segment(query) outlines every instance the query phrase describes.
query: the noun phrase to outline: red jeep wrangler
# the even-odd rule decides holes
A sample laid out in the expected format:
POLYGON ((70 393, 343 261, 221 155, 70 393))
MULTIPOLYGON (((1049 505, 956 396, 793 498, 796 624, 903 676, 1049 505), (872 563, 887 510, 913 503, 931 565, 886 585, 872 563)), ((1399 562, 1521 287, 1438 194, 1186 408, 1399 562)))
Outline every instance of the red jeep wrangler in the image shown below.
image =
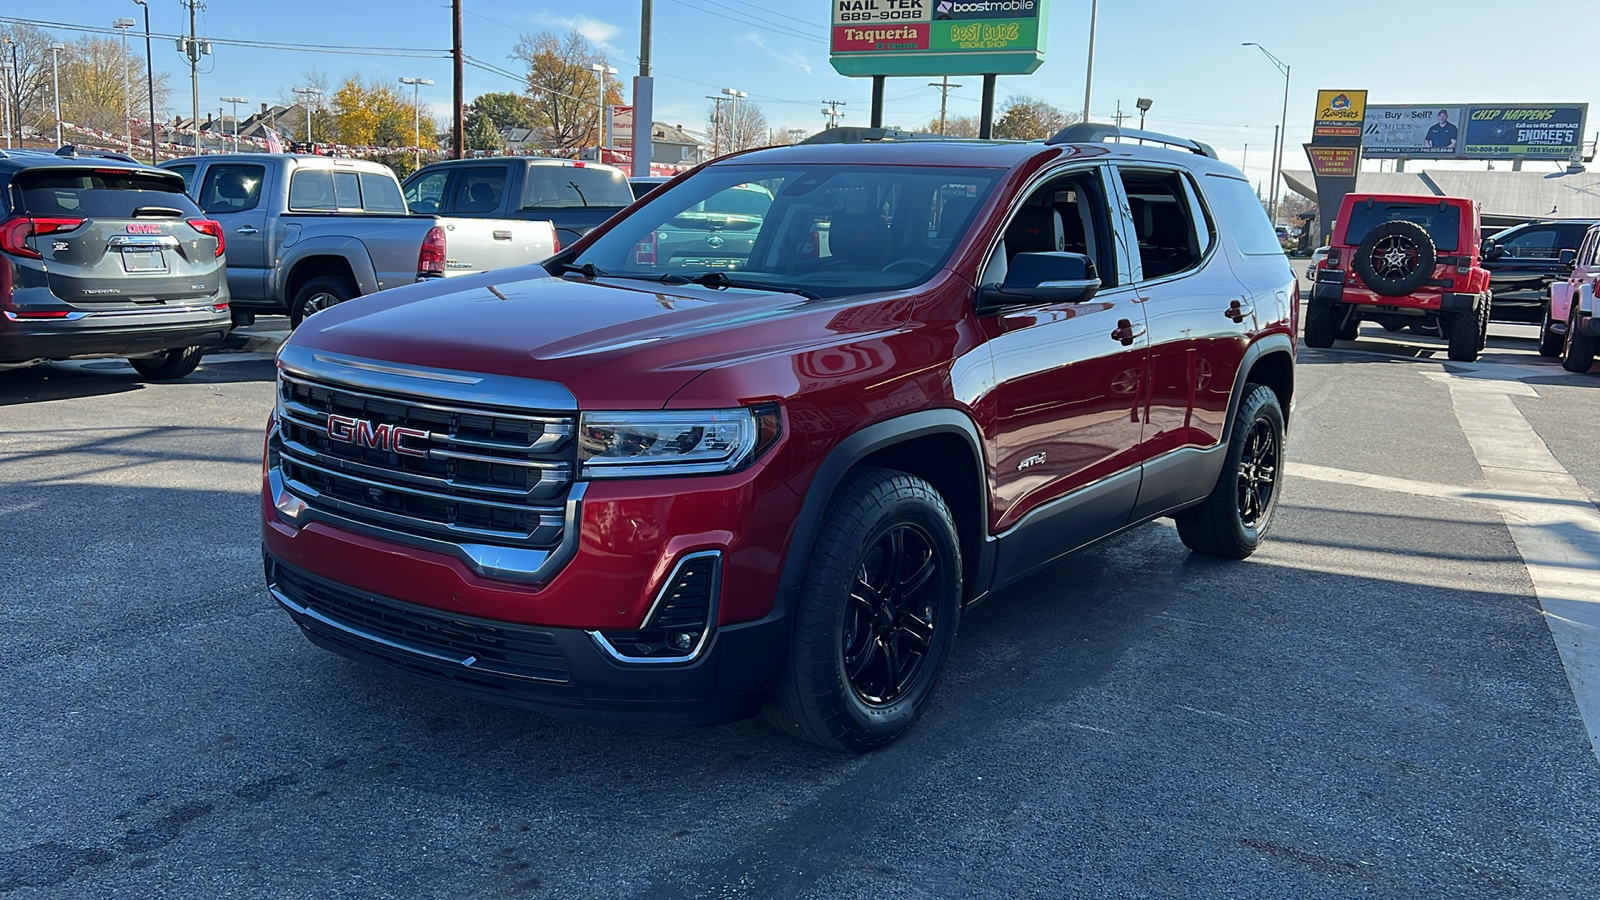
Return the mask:
POLYGON ((1490 312, 1489 272, 1480 265, 1480 216, 1476 200, 1448 197, 1352 193, 1343 198, 1327 258, 1318 265, 1304 325, 1304 343, 1313 348, 1329 348, 1335 340, 1353 340, 1363 319, 1369 319, 1392 331, 1408 325, 1428 326, 1435 322, 1448 343, 1449 360, 1473 363, 1484 346, 1490 312))

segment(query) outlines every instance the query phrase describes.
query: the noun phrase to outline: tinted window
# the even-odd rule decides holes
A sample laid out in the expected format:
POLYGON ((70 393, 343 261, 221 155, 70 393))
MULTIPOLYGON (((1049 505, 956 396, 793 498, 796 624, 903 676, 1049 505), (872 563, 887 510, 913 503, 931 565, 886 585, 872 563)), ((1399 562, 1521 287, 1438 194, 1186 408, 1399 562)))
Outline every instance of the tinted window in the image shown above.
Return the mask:
POLYGON ((826 297, 906 287, 923 282, 944 263, 992 189, 998 174, 988 169, 881 166, 776 167, 757 165, 727 165, 704 171, 667 192, 649 195, 636 213, 618 223, 577 258, 576 264, 592 263, 605 273, 658 280, 667 274, 689 278, 724 270, 748 282, 798 287, 826 297), (703 211, 709 200, 739 185, 758 186, 773 198, 763 217, 720 215, 703 211), (942 209, 942 221, 935 220, 935 211, 942 209))
POLYGON ((1461 211, 1458 206, 1447 204, 1442 210, 1438 203, 1378 203, 1356 202, 1351 210, 1345 238, 1347 245, 1358 245, 1374 227, 1389 221, 1408 221, 1422 226, 1429 234, 1438 250, 1452 252, 1458 250, 1461 211))
POLYGON ((289 208, 296 211, 336 212, 332 173, 323 169, 300 169, 293 174, 290 185, 289 208))
POLYGON ((167 170, 178 174, 183 179, 186 191, 190 186, 191 182, 196 169, 195 165, 189 164, 187 165, 177 165, 165 167, 167 170))
POLYGON ((1241 252, 1248 255, 1283 255, 1284 251, 1271 223, 1256 194, 1245 180, 1227 176, 1209 175, 1203 180, 1204 193, 1210 207, 1217 216, 1219 229, 1230 234, 1241 252))
POLYGON ((21 172, 13 177, 12 185, 20 201, 18 212, 28 215, 97 218, 132 218, 143 208, 150 208, 150 214, 161 215, 157 210, 175 210, 181 215, 196 215, 200 211, 183 191, 181 180, 165 173, 107 170, 72 169, 68 170, 33 170, 21 172))
POLYGON ((1561 243, 1559 231, 1555 226, 1527 228, 1501 241, 1505 249, 1504 257, 1553 259, 1558 256, 1559 248, 1561 243))
POLYGON ((1198 267, 1202 252, 1192 210, 1178 173, 1118 169, 1126 193, 1144 279, 1164 277, 1198 267))
POLYGON ((242 212, 256 208, 259 204, 265 170, 262 165, 223 164, 212 166, 207 170, 200 196, 200 207, 209 214, 222 214, 242 212))
POLYGON ((370 213, 405 214, 407 210, 398 185, 394 179, 380 173, 362 172, 359 177, 364 209, 370 213))
POLYGON ((421 214, 431 214, 439 212, 442 207, 444 191, 449 177, 449 169, 438 169, 415 178, 406 185, 403 196, 410 211, 421 214))
POLYGON ((451 211, 461 213, 487 213, 499 209, 504 195, 507 172, 504 166, 466 167, 458 169, 457 181, 452 193, 451 211))
POLYGON ((634 199, 626 177, 618 170, 606 168, 593 168, 577 165, 534 165, 527 168, 522 201, 523 208, 602 207, 610 208, 630 205, 634 199))

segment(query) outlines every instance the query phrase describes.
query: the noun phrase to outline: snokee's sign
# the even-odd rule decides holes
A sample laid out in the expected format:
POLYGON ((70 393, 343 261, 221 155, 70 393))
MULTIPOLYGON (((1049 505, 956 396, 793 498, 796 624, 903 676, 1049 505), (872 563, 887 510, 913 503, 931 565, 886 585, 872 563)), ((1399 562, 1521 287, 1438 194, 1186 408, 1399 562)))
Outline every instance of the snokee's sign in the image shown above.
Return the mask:
POLYGON ((1029 74, 1043 63, 1043 38, 1046 27, 1046 0, 832 0, 832 63, 837 72, 849 76, 893 75, 898 76, 1029 74))

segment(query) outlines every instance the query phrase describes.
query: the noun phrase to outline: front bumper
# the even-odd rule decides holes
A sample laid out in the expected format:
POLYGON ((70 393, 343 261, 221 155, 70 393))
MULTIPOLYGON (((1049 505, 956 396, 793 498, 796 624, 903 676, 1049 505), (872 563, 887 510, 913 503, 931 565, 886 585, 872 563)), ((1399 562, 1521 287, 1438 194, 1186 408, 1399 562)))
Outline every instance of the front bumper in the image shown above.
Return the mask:
POLYGON ((222 343, 231 328, 231 317, 227 307, 219 310, 207 306, 156 312, 126 311, 84 314, 69 318, 53 319, 22 319, 0 311, 0 362, 19 362, 37 359, 64 359, 83 356, 138 356, 191 346, 209 347, 222 343))
POLYGON ((579 629, 529 626, 472 617, 403 602, 351 589, 276 560, 269 554, 264 558, 269 591, 313 643, 344 656, 375 663, 408 678, 487 701, 533 709, 552 717, 580 721, 612 721, 671 725, 714 724, 751 717, 758 711, 787 651, 787 629, 781 615, 718 628, 694 663, 648 667, 615 662, 589 632, 579 629))

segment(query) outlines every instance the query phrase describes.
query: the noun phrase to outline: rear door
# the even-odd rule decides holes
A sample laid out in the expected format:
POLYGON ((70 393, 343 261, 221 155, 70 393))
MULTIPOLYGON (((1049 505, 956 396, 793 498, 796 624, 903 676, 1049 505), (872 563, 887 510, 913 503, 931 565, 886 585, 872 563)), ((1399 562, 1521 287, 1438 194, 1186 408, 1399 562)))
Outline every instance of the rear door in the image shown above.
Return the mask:
POLYGON ((198 194, 198 201, 203 213, 221 223, 226 239, 227 279, 233 299, 245 303, 265 301, 271 258, 267 237, 269 226, 264 198, 268 196, 270 169, 262 163, 229 163, 214 163, 205 170, 198 194))
POLYGON ((77 304, 120 304, 182 301, 214 297, 222 285, 223 271, 216 238, 201 232, 192 223, 203 216, 184 191, 180 176, 164 172, 107 168, 65 167, 57 169, 30 169, 12 177, 19 213, 52 223, 53 232, 31 239, 44 263, 51 292, 64 301, 77 304))

